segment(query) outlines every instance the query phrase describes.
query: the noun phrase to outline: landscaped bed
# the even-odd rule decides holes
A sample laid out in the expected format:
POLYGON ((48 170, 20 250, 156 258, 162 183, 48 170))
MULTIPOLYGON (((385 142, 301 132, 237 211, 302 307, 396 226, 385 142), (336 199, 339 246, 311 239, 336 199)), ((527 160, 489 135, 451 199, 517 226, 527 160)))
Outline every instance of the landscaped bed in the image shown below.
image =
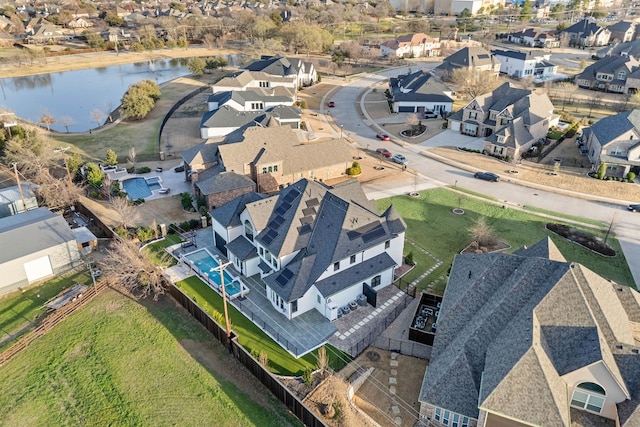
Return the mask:
POLYGON ((603 256, 613 257, 616 256, 616 251, 604 242, 603 240, 592 234, 582 230, 572 228, 564 224, 552 223, 547 223, 546 228, 570 241, 580 245, 603 256))

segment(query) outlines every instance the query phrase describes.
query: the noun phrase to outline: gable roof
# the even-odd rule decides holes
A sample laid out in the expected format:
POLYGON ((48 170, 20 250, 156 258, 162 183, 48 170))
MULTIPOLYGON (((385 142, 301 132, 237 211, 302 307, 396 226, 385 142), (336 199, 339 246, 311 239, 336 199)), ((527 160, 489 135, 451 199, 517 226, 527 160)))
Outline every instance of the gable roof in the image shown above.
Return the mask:
POLYGON ((276 55, 271 57, 263 57, 259 60, 255 61, 244 67, 247 71, 262 72, 270 75, 279 76, 297 76, 300 70, 301 61, 299 59, 293 60, 280 55, 276 55))
POLYGON ((601 146, 603 147, 623 134, 631 130, 635 129, 636 133, 640 134, 640 110, 631 110, 601 119, 591 126, 590 130, 596 137, 601 146))
POLYGON ((521 89, 512 87, 507 81, 490 93, 484 94, 477 97, 473 100, 484 112, 495 111, 499 113, 507 110, 512 118, 522 117, 524 125, 530 126, 546 119, 553 113, 554 106, 546 94, 537 94, 527 89, 521 89))
MULTIPOLYGON (((602 58, 585 68, 583 72, 576 76, 576 79, 591 80, 595 80, 597 73, 602 73, 613 74, 621 70, 625 70, 629 74, 640 69, 640 61, 639 61, 630 55, 628 56, 609 56, 602 58)), ((616 75, 613 79, 617 79, 616 75)))
POLYGON ((411 101, 434 102, 439 102, 452 103, 453 99, 446 94, 451 92, 447 87, 428 72, 424 71, 419 71, 405 75, 401 75, 396 78, 391 78, 389 84, 392 89, 394 102, 411 101))
POLYGON ((501 63, 489 53, 490 52, 481 47, 465 47, 452 54, 444 59, 442 64, 435 68, 435 70, 450 72, 456 69, 465 68, 486 66, 488 65, 495 66, 501 63))
POLYGON ((234 199, 215 209, 210 212, 212 218, 222 226, 227 228, 241 226, 240 215, 247 205, 267 197, 266 195, 254 192, 246 193, 234 199))
POLYGON ((626 415, 626 419, 635 419, 640 397, 640 388, 632 388, 640 379, 640 375, 627 373, 631 363, 619 364, 621 358, 635 358, 635 363, 640 363, 640 356, 630 350, 637 344, 632 335, 627 312, 640 306, 640 299, 632 289, 625 293, 626 303, 622 303, 615 285, 580 265, 536 256, 556 251, 549 240, 511 254, 456 255, 438 318, 438 327, 429 365, 420 391, 420 400, 477 419, 480 408, 534 425, 578 425, 569 416, 570 410, 565 384, 561 376, 595 363, 603 363, 614 380, 627 395, 635 408, 626 415))
POLYGON ((531 142, 534 138, 525 126, 524 121, 522 117, 516 117, 507 125, 486 138, 491 144, 517 149, 526 144, 531 142), (499 142, 498 137, 503 137, 503 141, 499 142))
POLYGON ((578 22, 563 30, 563 32, 572 33, 577 34, 581 38, 589 37, 598 33, 602 31, 610 31, 607 29, 597 24, 593 19, 585 18, 578 22))
POLYGON ((293 259, 280 271, 263 279, 278 295, 288 302, 298 299, 313 285, 317 284, 319 291, 328 296, 354 284, 355 280, 365 279, 393 267, 396 263, 385 253, 351 267, 345 267, 340 273, 340 281, 336 275, 325 281, 318 281, 322 274, 335 262, 379 244, 404 231, 406 227, 392 210, 380 215, 357 202, 366 197, 358 183, 332 188, 317 182, 303 179, 287 187, 268 199, 248 204, 246 208, 259 233, 254 239, 272 253, 279 257, 295 253, 293 259))

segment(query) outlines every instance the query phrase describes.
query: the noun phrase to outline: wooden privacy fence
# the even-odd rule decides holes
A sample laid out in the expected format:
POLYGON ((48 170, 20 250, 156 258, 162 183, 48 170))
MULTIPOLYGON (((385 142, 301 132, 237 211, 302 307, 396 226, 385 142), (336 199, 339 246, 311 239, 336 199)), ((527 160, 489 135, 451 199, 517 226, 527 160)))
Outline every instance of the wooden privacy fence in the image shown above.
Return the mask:
POLYGON ((286 405, 289 410, 308 427, 326 427, 326 424, 309 408, 293 394, 289 390, 282 382, 267 369, 263 366, 245 349, 238 342, 233 332, 230 340, 227 338, 225 329, 216 322, 190 298, 186 295, 177 287, 170 285, 167 292, 179 303, 200 323, 220 341, 240 363, 244 366, 279 400, 286 405))
POLYGON ((0 365, 4 364, 24 349, 32 342, 39 337, 43 335, 60 322, 73 313, 92 299, 103 289, 107 286, 105 281, 98 281, 95 286, 91 286, 81 294, 82 296, 47 315, 37 327, 26 334, 15 343, 0 354, 0 365))

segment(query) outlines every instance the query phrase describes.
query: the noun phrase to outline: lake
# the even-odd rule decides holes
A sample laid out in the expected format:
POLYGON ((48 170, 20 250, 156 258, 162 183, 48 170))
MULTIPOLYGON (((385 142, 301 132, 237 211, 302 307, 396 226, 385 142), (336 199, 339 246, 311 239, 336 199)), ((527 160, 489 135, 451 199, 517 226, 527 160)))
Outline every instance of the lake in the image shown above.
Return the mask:
POLYGON ((0 79, 0 108, 12 111, 19 117, 37 123, 46 112, 55 118, 56 122, 50 129, 65 132, 63 117, 70 117, 73 123, 68 130, 72 132, 82 132, 97 127, 97 123, 92 117, 92 110, 98 109, 104 112, 105 121, 108 116, 106 112, 114 109, 120 104, 120 100, 131 84, 146 79, 153 80, 159 84, 191 73, 186 66, 188 58, 160 60, 139 63, 118 65, 107 67, 21 77, 0 79))

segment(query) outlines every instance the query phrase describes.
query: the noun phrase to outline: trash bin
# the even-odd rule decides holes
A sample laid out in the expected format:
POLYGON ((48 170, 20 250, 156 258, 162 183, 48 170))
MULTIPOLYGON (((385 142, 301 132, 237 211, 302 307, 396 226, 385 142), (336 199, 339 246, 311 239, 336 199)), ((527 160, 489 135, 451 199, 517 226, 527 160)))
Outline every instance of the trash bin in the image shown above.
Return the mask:
POLYGON ((365 295, 364 294, 360 294, 357 298, 356 300, 359 306, 365 306, 367 303, 367 299, 365 295))
POLYGON ((165 153, 162 151, 160 151, 159 154, 160 160, 163 161, 165 160, 165 153))

